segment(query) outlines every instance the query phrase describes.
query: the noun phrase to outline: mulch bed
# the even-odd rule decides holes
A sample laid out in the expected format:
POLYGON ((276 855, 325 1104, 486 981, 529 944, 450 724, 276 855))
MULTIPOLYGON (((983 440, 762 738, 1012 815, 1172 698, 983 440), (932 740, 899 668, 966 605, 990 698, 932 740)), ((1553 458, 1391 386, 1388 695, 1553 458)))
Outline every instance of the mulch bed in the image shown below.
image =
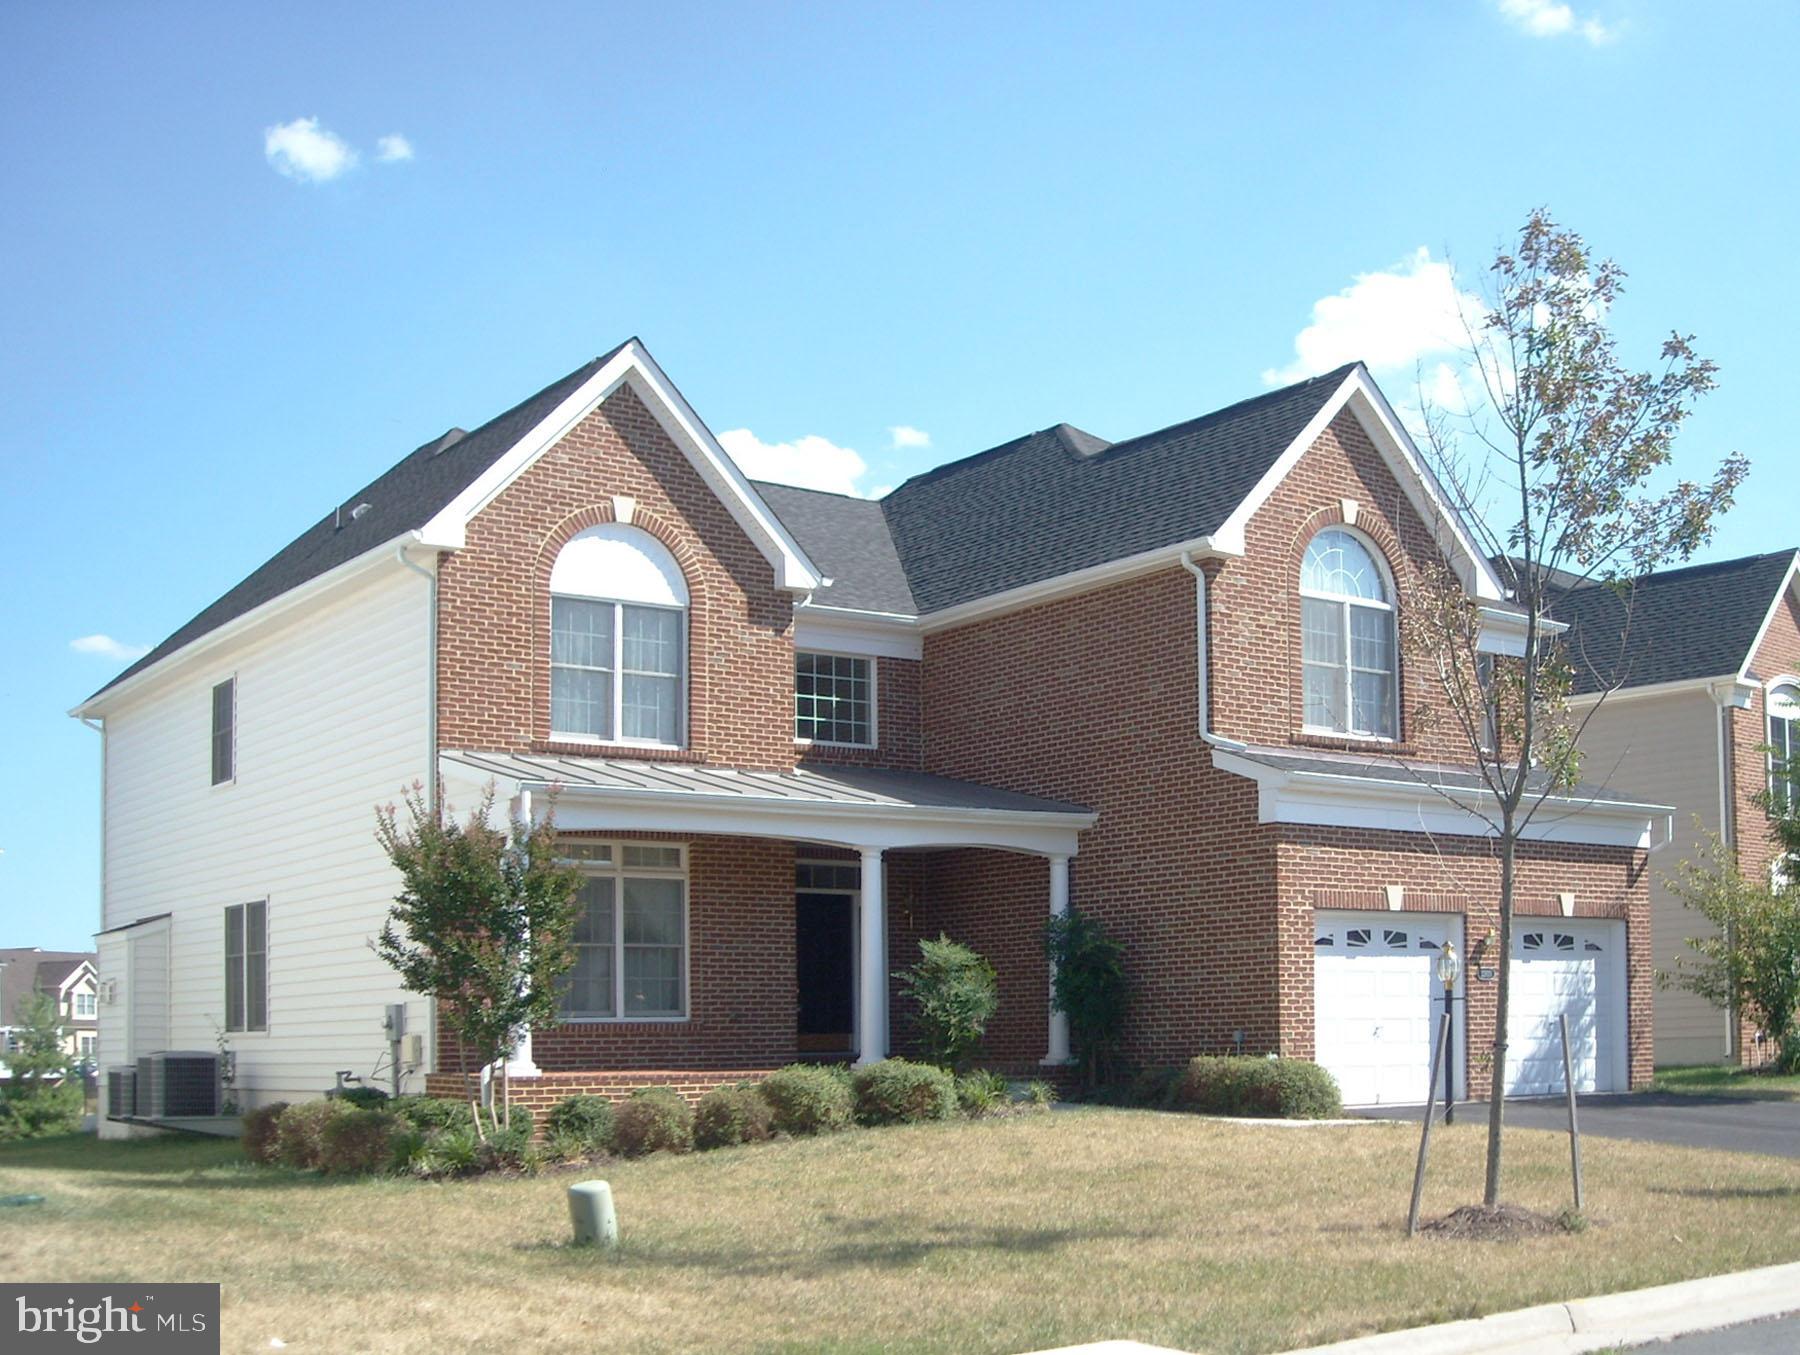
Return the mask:
POLYGON ((1473 1205, 1458 1208, 1446 1216, 1420 1223, 1420 1232, 1439 1237, 1483 1241, 1496 1241, 1563 1233, 1578 1230, 1570 1215, 1549 1216, 1515 1205, 1502 1204, 1491 1208, 1473 1205))

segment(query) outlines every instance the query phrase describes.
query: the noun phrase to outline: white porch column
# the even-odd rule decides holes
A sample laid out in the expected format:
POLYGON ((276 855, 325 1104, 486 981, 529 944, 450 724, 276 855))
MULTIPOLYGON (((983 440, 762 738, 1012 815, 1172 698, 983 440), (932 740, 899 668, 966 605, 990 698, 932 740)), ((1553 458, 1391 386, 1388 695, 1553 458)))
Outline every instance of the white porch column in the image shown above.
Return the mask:
MULTIPOLYGON (((1049 869, 1049 912, 1052 917, 1061 917, 1067 914, 1070 902, 1070 858, 1066 855, 1050 855, 1048 859, 1049 869)), ((1070 1036, 1067 1014, 1052 1007, 1049 1013, 1048 1028, 1048 1052, 1042 1063, 1046 1066, 1066 1064, 1071 1060, 1070 1036)), ((1054 967, 1049 974, 1053 1002, 1054 967)))
POLYGON ((878 848, 861 849, 859 967, 859 987, 857 1021, 858 1064, 867 1064, 886 1057, 888 1041, 887 986, 887 945, 885 915, 885 885, 882 850, 878 848))

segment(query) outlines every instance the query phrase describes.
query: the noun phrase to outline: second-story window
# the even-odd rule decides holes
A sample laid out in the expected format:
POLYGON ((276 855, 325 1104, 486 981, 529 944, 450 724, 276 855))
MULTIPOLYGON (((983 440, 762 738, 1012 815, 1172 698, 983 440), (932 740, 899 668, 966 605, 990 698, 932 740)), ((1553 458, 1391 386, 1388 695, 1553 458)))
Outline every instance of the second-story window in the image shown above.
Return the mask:
POLYGON ((1769 791, 1775 807, 1784 807, 1800 796, 1800 689, 1792 684, 1781 684, 1770 689, 1766 699, 1769 754, 1769 791))
POLYGON ((684 743, 687 587, 678 563, 662 544, 641 530, 614 522, 580 532, 561 549, 551 574, 550 727, 552 738, 674 747, 684 743))
POLYGON ((873 661, 865 657, 801 651, 796 656, 796 739, 809 742, 866 747, 875 743, 873 661))
POLYGON ((1395 613, 1386 577, 1372 550, 1347 529, 1330 528, 1314 536, 1305 553, 1300 576, 1303 686, 1303 728, 1314 732, 1393 738, 1397 725, 1395 613))
POLYGON ((77 992, 73 998, 73 1015, 78 1018, 94 1018, 97 1013, 96 995, 90 992, 77 992))
POLYGON ((235 677, 214 685, 212 692, 211 715, 211 782, 215 785, 227 783, 235 779, 235 744, 236 720, 235 677))

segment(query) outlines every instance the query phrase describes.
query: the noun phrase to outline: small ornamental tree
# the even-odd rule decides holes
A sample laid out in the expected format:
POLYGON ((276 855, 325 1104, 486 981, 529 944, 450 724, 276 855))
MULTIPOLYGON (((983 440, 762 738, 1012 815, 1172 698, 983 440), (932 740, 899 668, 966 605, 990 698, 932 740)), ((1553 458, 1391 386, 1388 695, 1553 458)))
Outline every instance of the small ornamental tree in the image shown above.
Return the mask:
POLYGON ((1412 718, 1415 732, 1436 720, 1454 736, 1487 794, 1452 798, 1493 841, 1499 876, 1494 1029, 1484 1205, 1497 1206, 1501 1190, 1505 1076, 1519 846, 1548 800, 1578 784, 1584 724, 1629 674, 1588 661, 1578 634, 1570 645, 1556 624, 1559 601, 1572 589, 1587 586, 1616 588, 1629 614, 1633 578, 1686 559, 1707 542, 1748 469, 1744 457, 1729 453, 1704 479, 1675 479, 1669 472, 1675 441, 1696 402, 1716 385, 1716 368, 1678 331, 1664 338, 1654 370, 1634 371, 1621 360, 1610 322, 1626 276, 1614 262, 1594 256, 1583 238, 1538 209, 1528 216, 1514 249, 1499 252, 1489 270, 1480 314, 1465 319, 1470 367, 1478 390, 1465 409, 1427 408, 1423 451, 1457 518, 1430 524, 1441 539, 1460 526, 1496 568, 1521 638, 1515 656, 1498 661, 1483 650, 1484 606, 1445 562, 1426 566, 1408 591, 1400 637, 1409 661, 1437 690, 1412 718), (1578 677, 1598 697, 1582 711, 1570 700, 1578 677))
POLYGON ((980 1045, 987 1025, 998 1007, 997 977, 991 964, 972 949, 941 935, 937 940, 920 940, 921 958, 914 966, 895 975, 904 993, 912 998, 917 1008, 916 1024, 921 1044, 930 1061, 955 1072, 965 1068, 980 1045))
POLYGON ((1128 998, 1123 946, 1096 921, 1072 907, 1064 915, 1050 917, 1045 930, 1046 951, 1053 965, 1052 1007, 1067 1016, 1072 1047, 1086 1085, 1093 1089, 1114 1076, 1116 1052, 1122 1037, 1128 998))
POLYGON ((560 980, 574 962, 573 934, 578 914, 579 870, 557 860, 554 802, 535 823, 514 815, 505 831, 491 825, 495 794, 490 782, 477 809, 461 824, 448 814, 441 800, 430 805, 416 782, 405 798, 408 823, 402 827, 392 804, 377 809, 377 839, 402 877, 402 886, 374 948, 401 976, 407 990, 437 998, 441 1017, 457 1037, 477 1133, 485 1139, 477 1082, 471 1082, 466 1057, 473 1052, 480 1068, 497 1067, 500 1094, 490 1114, 494 1130, 510 1126, 510 1090, 504 1065, 521 1031, 555 1020, 560 980))
POLYGON ((52 996, 36 990, 20 1001, 14 1014, 16 1049, 7 1051, 3 1057, 11 1076, 0 1084, 0 1141, 72 1132, 79 1128, 84 1104, 84 1091, 65 1046, 67 1031, 52 996))

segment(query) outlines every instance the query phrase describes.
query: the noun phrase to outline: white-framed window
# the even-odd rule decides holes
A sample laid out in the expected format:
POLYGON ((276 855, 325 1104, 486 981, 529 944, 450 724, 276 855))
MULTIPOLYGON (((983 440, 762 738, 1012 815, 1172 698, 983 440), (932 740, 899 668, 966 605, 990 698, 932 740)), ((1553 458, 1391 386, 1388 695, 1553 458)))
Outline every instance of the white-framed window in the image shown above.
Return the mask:
POLYGON ((795 738, 806 743, 862 747, 875 747, 876 734, 875 661, 869 657, 800 650, 796 654, 795 691, 795 738))
POLYGON ((5 1032, 4 1041, 4 1048, 6 1053, 17 1053, 21 1046, 21 1037, 15 1030, 9 1029, 5 1032))
POLYGON ((230 1032, 266 1032, 268 1028, 268 921, 266 900, 228 906, 225 910, 224 958, 225 964, 225 1029, 230 1032))
POLYGON ((1789 804, 1800 794, 1800 733, 1800 686, 1783 681, 1771 687, 1766 695, 1769 793, 1777 808, 1789 804))
POLYGON ((94 1054, 96 1038, 93 1034, 81 1034, 78 1038, 78 1045, 79 1057, 84 1060, 91 1060, 94 1054))
POLYGON ((559 855, 579 866, 583 874, 575 936, 576 961, 563 979, 558 1011, 566 1021, 685 1020, 688 1008, 688 941, 687 856, 685 846, 675 844, 565 840, 559 843, 559 855))
POLYGON ((682 572, 667 548, 643 530, 611 522, 579 533, 561 549, 551 572, 550 721, 553 739, 674 747, 684 743, 688 591, 682 572))
POLYGON ((97 1005, 96 996, 93 992, 79 991, 73 995, 73 1014, 78 1018, 94 1018, 97 1014, 97 1005))
POLYGON ((1387 576, 1375 552, 1347 528, 1329 528, 1316 535, 1305 550, 1300 577, 1302 638, 1303 728, 1310 732, 1393 739, 1397 728, 1397 651, 1394 604, 1387 576))
POLYGON ((210 755, 211 783, 218 786, 235 780, 236 695, 234 676, 214 685, 211 692, 210 755))

